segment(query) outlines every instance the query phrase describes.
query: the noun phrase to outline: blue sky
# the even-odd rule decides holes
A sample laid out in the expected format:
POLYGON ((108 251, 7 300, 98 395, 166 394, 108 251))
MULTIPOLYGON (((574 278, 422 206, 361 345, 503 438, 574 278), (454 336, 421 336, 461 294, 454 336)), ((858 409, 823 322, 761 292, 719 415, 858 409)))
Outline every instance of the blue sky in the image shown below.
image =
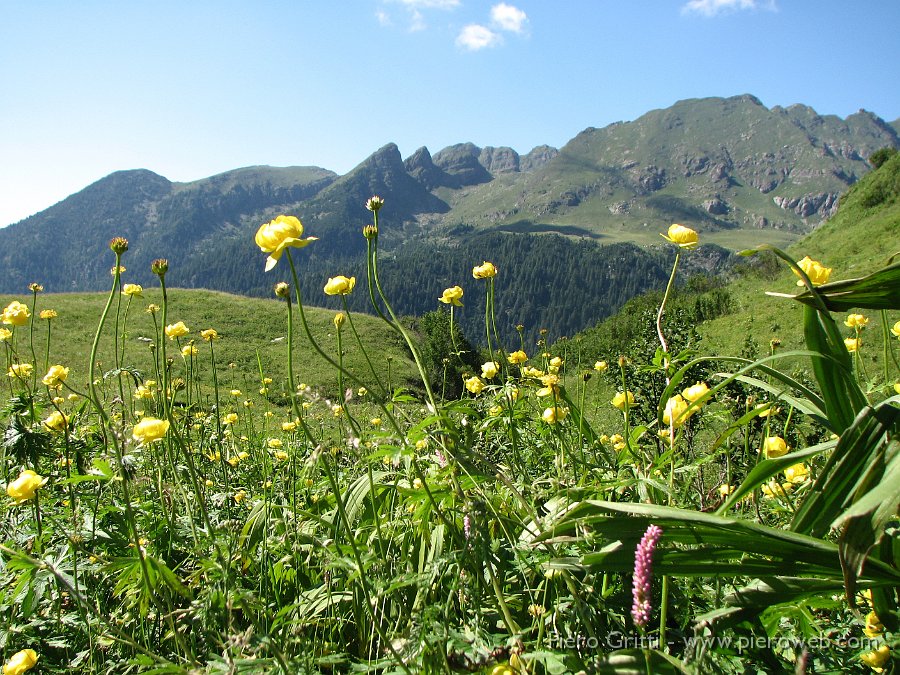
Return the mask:
POLYGON ((146 167, 174 181, 190 181, 246 165, 318 165, 344 174, 388 141, 397 143, 404 158, 425 144, 432 152, 468 140, 480 146, 511 146, 522 154, 539 144, 561 146, 587 126, 602 127, 687 98, 753 93, 767 106, 805 103, 823 114, 846 116, 864 107, 890 121, 900 118, 899 0, 458 0, 114 0, 0 0, 0 227, 38 212, 115 170, 146 167))

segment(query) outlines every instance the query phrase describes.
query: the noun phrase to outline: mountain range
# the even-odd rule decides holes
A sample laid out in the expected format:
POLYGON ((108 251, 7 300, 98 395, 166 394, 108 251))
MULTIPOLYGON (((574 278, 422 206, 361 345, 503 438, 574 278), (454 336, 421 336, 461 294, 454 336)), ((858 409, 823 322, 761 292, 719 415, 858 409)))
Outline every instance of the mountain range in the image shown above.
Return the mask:
MULTIPOLYGON (((0 231, 0 293, 22 294, 33 280, 54 292, 103 289, 110 283, 108 242, 114 235, 129 238, 127 282, 152 284, 149 261, 162 256, 170 260, 169 284, 267 296, 277 278, 263 273, 263 255, 252 242, 257 226, 282 212, 297 215, 317 241, 297 256, 313 304, 327 304, 318 290, 329 275, 354 273, 363 276, 365 242, 360 230, 371 219, 363 204, 375 193, 387 200, 380 219, 385 281, 401 312, 415 314, 434 309, 443 287, 458 284, 475 293, 469 271, 483 260, 493 260, 503 272, 497 283, 520 303, 509 312, 500 331, 512 336, 516 323, 570 334, 613 312, 632 295, 664 283, 671 255, 658 236, 672 222, 683 222, 702 232, 704 254, 691 257, 697 271, 723 269, 731 251, 764 241, 785 244, 812 230, 834 213, 842 193, 870 169, 867 158, 880 147, 900 148, 900 120, 889 123, 865 110, 841 119, 801 105, 767 108, 751 95, 685 100, 632 121, 585 129, 560 149, 542 145, 522 155, 510 148, 457 144, 433 153, 423 146, 404 159, 395 143, 384 145, 343 177, 320 167, 246 167, 189 183, 174 183, 146 169, 115 172, 53 206, 0 231)), ((479 310, 460 311, 460 320, 472 330, 477 329, 479 310)), ((365 309, 362 293, 353 308, 365 309)))

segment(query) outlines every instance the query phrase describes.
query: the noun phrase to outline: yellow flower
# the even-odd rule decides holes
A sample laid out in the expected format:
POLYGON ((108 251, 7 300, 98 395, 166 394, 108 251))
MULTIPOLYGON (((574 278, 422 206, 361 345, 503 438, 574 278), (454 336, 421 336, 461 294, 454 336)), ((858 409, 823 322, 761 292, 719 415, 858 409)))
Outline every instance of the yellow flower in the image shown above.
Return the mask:
POLYGON ((698 382, 693 385, 683 390, 682 393, 683 398, 690 402, 694 402, 708 394, 709 389, 705 382, 698 382))
POLYGON ((803 482, 808 479, 808 470, 805 464, 800 463, 787 467, 783 472, 787 481, 794 484, 803 482))
POLYGON ((26 324, 30 314, 28 307, 18 301, 12 301, 3 311, 0 315, 0 320, 5 324, 16 326, 22 326, 26 324))
POLYGON ((66 380, 69 373, 69 368, 59 365, 55 365, 49 368, 47 374, 42 379, 43 384, 49 388, 53 388, 56 389, 61 388, 63 382, 66 380))
POLYGON ((520 364, 526 362, 528 358, 524 351, 518 350, 508 355, 508 362, 511 364, 520 364))
POLYGON ((779 436, 775 436, 771 437, 767 437, 764 442, 763 448, 767 459, 777 458, 787 454, 789 449, 784 439, 779 436))
MULTIPOLYGON (((812 285, 817 286, 827 283, 833 269, 824 267, 820 262, 813 260, 806 255, 802 260, 798 261, 797 265, 803 270, 809 278, 812 285)), ((802 279, 797 282, 797 286, 805 286, 802 279)), ((796 270, 793 270, 795 274, 799 275, 796 270)))
POLYGON ((234 494, 233 498, 236 504, 240 504, 247 496, 246 490, 240 490, 234 494))
POLYGON ((553 394, 558 394, 560 390, 559 383, 559 376, 554 373, 550 373, 541 377, 541 382, 544 386, 535 393, 539 398, 553 394))
POLYGON ((600 373, 605 372, 608 368, 607 362, 601 360, 594 363, 594 370, 600 373))
POLYGON ((370 420, 370 424, 374 427, 380 427, 382 423, 382 419, 377 417, 370 420))
POLYGON ((234 397, 238 397, 242 396, 242 391, 239 389, 234 389, 230 390, 230 395, 234 397))
POLYGON ((685 414, 689 404, 681 395, 677 394, 668 400, 665 407, 663 415, 663 422, 667 425, 671 425, 677 428, 683 424, 690 416, 685 414))
POLYGON ((149 399, 153 397, 153 394, 149 387, 143 385, 139 385, 135 390, 134 394, 135 398, 142 399, 149 399))
POLYGON ((170 424, 167 420, 162 420, 154 418, 145 418, 134 427, 132 434, 135 441, 144 444, 153 442, 162 439, 166 434, 169 428, 170 424))
POLYGON ((43 425, 52 430, 59 431, 63 431, 67 424, 67 418, 58 410, 51 413, 47 418, 42 421, 43 425))
POLYGON ((464 293, 462 288, 459 286, 454 286, 444 290, 442 295, 439 299, 440 302, 457 306, 462 306, 461 297, 462 299, 464 293))
POLYGON ((195 346, 193 344, 189 344, 182 347, 181 352, 182 356, 186 358, 191 356, 195 356, 199 354, 199 349, 195 346))
POLYGON ((862 344, 862 340, 858 338, 845 338, 844 341, 845 346, 848 352, 856 352, 862 344))
POLYGON ((190 331, 183 321, 180 321, 174 324, 167 325, 164 330, 165 334, 171 339, 173 339, 187 335, 190 331))
POLYGON ((33 368, 32 364, 28 363, 13 363, 8 370, 8 376, 11 377, 26 378, 31 375, 33 368))
POLYGON ((158 304, 152 304, 148 305, 145 311, 149 314, 155 314, 159 312, 161 308, 158 304))
POLYGON ((334 325, 337 330, 341 329, 346 320, 346 316, 343 312, 339 312, 334 315, 333 321, 334 325))
POLYGON ((476 395, 480 393, 486 386, 484 382, 477 376, 473 376, 465 380, 465 386, 467 390, 476 395))
POLYGON ((697 247, 699 240, 697 232, 685 226, 678 224, 672 224, 668 229, 667 235, 661 235, 664 239, 685 249, 693 249, 697 247))
POLYGON ((493 379, 498 374, 499 370, 499 364, 493 361, 484 363, 481 367, 482 375, 485 379, 493 379))
POLYGON ((876 650, 860 655, 860 659, 867 665, 877 672, 881 672, 883 666, 887 663, 890 658, 890 648, 887 644, 881 646, 876 650))
POLYGON ((271 438, 267 440, 267 446, 272 449, 278 449, 282 447, 284 443, 280 439, 276 438, 271 438))
POLYGON ((26 649, 20 651, 13 655, 7 663, 3 667, 3 675, 21 675, 35 666, 38 659, 37 653, 31 649, 26 649))
POLYGON ((288 453, 282 450, 278 450, 273 453, 274 459, 281 461, 286 461, 289 457, 288 453))
POLYGON ((39 317, 44 320, 50 320, 58 317, 56 310, 50 309, 46 309, 39 312, 39 317))
POLYGON ((892 334, 897 337, 900 338, 900 320, 893 325, 891 329, 890 329, 892 334))
POLYGON ((733 493, 735 489, 734 485, 725 484, 721 484, 718 489, 720 496, 725 497, 733 493))
POLYGON ((303 226, 300 220, 294 216, 280 215, 273 220, 260 226, 255 236, 255 243, 260 247, 261 251, 270 254, 266 261, 265 272, 270 271, 277 263, 286 248, 291 247, 304 247, 318 238, 314 237, 302 238, 303 232, 303 226))
POLYGON ((200 335, 201 335, 202 339, 208 342, 218 339, 218 332, 214 329, 208 329, 201 331, 200 335))
POLYGON ((632 392, 627 391, 625 392, 617 392, 611 401, 611 404, 616 408, 623 411, 627 408, 632 407, 635 403, 635 398, 632 392))
POLYGON ((26 469, 21 472, 18 478, 7 485, 7 493, 9 497, 13 499, 16 504, 19 504, 34 498, 36 490, 45 484, 47 479, 41 476, 31 469, 26 469))
POLYGON ((476 266, 473 269, 473 277, 477 279, 482 279, 493 278, 497 273, 497 268, 490 262, 485 261, 482 265, 476 266))
POLYGON ((900 394, 900 382, 898 382, 894 384, 894 389, 897 394, 900 394))
POLYGON ((132 284, 130 283, 123 286, 122 294, 128 296, 138 297, 142 297, 143 289, 141 285, 137 284, 132 284))
POLYGON ((563 407, 555 406, 546 408, 542 414, 542 420, 549 425, 553 425, 565 419, 568 413, 568 409, 563 407))
POLYGON ((12 331, 8 329, 4 328, 0 328, 0 342, 4 342, 9 341, 12 337, 12 331))
POLYGON ((868 638, 875 638, 884 633, 884 626, 874 611, 870 611, 866 618, 866 623, 864 631, 868 638))
POLYGON ((355 286, 356 281, 355 277, 350 277, 350 278, 340 275, 336 277, 329 278, 324 288, 324 292, 329 295, 346 295, 352 292, 355 286))
POLYGON ((282 430, 286 432, 291 432, 295 431, 297 427, 297 423, 292 421, 283 422, 281 426, 282 430))
POLYGON ((846 318, 844 322, 845 326, 853 328, 861 328, 866 326, 869 320, 868 318, 861 314, 849 314, 846 318))

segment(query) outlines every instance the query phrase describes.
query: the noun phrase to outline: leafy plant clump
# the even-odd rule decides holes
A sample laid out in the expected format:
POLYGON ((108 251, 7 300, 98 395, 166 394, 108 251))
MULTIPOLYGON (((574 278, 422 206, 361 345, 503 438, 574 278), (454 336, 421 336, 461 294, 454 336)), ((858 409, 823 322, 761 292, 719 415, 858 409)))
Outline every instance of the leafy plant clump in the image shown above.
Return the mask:
POLYGON ((900 264, 834 283, 823 263, 769 250, 796 274, 800 289, 779 301, 803 305, 804 349, 770 350, 763 358, 700 354, 694 325, 700 315, 730 312, 730 297, 697 279, 676 297, 677 272, 699 242, 697 231, 675 224, 664 235, 675 254, 667 286, 652 307, 640 305, 628 327, 628 349, 616 354, 614 343, 527 342, 498 330, 496 291, 504 272, 490 260, 471 261, 476 293, 451 285, 415 330, 395 312, 382 283, 378 218, 385 201, 376 196, 367 202, 365 279, 337 270, 323 288, 340 307, 317 327, 294 261, 317 243, 295 216, 280 216, 260 227, 255 237, 273 284, 279 368, 271 367, 246 335, 240 349, 254 353, 258 377, 237 384, 220 354, 232 336, 173 311, 177 294, 167 289, 168 259, 150 264, 159 287, 149 304, 142 288, 122 280, 129 242, 120 236, 111 241, 112 284, 83 363, 61 363, 56 310, 40 309, 41 285, 3 309, 0 337, 5 360, 2 465, 7 484, 0 535, 0 607, 8 620, 0 630, 5 672, 288 673, 359 672, 407 673, 734 672, 883 672, 896 666, 900 540, 900 372, 895 353, 900 322, 888 329, 900 297, 900 264), (372 319, 350 310, 352 296, 366 294, 370 310, 403 348, 419 377, 415 390, 397 375, 397 358, 365 337, 372 319), (483 312, 483 351, 477 353, 458 329, 453 309, 464 303, 483 312), (306 377, 314 358, 328 365, 334 385, 310 387, 306 377), (879 372, 867 372, 858 355, 879 341, 883 352, 879 372), (139 319, 148 331, 149 347, 136 352, 128 331, 139 319), (865 334, 869 316, 860 312, 881 313, 881 337, 865 334), (833 313, 849 312, 840 328, 833 313))

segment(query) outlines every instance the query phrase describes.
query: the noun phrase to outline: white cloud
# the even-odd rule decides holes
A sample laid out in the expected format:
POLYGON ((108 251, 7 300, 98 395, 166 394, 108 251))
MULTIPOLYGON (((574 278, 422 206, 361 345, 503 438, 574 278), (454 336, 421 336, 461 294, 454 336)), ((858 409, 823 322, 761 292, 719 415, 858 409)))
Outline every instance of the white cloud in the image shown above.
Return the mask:
POLYGON ((697 13, 705 16, 710 17, 725 13, 741 10, 750 10, 763 9, 774 11, 777 9, 775 0, 689 0, 686 4, 682 6, 682 13, 697 13))
POLYGON ((518 33, 522 32, 524 25, 528 20, 525 12, 514 6, 502 2, 491 7, 491 16, 492 24, 500 29, 512 32, 518 33))
POLYGON ((471 24, 464 27, 456 39, 457 46, 472 51, 477 51, 486 48, 496 46, 502 42, 502 37, 497 33, 484 26, 477 24, 471 24))
POLYGON ((381 10, 376 10, 376 17, 380 25, 385 27, 393 24, 390 17, 385 11, 381 10))
POLYGON ((426 9, 452 9, 460 5, 460 0, 394 0, 412 9, 428 8, 426 9))

